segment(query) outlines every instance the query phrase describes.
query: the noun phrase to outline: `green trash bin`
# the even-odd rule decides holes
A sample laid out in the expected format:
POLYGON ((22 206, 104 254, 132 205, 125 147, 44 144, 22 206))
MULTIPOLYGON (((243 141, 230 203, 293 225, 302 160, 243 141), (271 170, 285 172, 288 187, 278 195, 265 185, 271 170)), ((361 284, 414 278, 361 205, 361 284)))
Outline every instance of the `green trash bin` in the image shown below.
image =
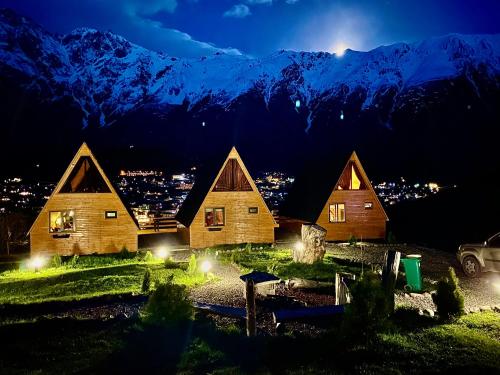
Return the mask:
POLYGON ((409 291, 416 292, 420 292, 422 289, 422 281, 420 267, 421 255, 416 254, 412 254, 401 260, 404 266, 406 277, 407 285, 404 287, 409 289, 409 291))

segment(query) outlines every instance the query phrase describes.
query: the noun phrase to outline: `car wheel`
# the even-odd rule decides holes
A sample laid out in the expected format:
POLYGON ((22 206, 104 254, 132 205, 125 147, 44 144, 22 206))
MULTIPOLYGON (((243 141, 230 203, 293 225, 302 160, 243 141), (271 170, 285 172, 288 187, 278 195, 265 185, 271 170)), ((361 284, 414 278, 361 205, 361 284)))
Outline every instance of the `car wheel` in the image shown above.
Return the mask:
POLYGON ((463 259, 462 264, 462 268, 466 276, 471 277, 478 277, 481 271, 480 270, 480 265, 478 261, 475 257, 471 256, 468 256, 463 259))

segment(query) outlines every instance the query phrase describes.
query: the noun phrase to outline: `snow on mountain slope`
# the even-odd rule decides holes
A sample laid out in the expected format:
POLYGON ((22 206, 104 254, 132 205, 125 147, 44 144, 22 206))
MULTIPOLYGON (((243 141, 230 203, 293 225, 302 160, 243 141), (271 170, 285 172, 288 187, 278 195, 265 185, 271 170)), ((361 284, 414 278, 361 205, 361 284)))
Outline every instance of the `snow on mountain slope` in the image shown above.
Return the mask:
POLYGON ((145 49, 109 32, 80 28, 65 36, 52 35, 33 22, 8 10, 0 10, 0 76, 24 77, 22 84, 28 89, 39 90, 44 98, 54 101, 66 96, 73 97, 84 113, 83 125, 87 125, 88 117, 94 116, 102 126, 111 124, 119 117, 144 105, 168 107, 187 103, 189 110, 201 102, 204 106, 215 105, 227 107, 243 94, 254 91, 268 104, 279 91, 286 92, 292 104, 298 98, 309 111, 309 118, 313 118, 317 104, 332 98, 345 98, 354 92, 364 96, 360 111, 375 105, 377 96, 393 88, 399 94, 412 87, 423 85, 431 81, 447 79, 463 75, 473 80, 469 72, 479 69, 493 78, 500 76, 500 35, 449 35, 410 44, 401 43, 380 47, 368 52, 347 51, 342 58, 325 52, 313 53, 283 51, 261 58, 217 54, 196 59, 177 58, 145 49))

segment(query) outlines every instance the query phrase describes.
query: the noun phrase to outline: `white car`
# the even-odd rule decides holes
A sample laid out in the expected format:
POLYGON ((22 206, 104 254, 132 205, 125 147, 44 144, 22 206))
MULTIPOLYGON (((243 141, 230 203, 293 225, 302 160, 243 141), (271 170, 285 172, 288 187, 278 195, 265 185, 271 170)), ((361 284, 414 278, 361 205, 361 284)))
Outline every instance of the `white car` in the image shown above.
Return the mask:
POLYGON ((457 257, 466 276, 473 277, 479 276, 483 272, 500 272, 500 233, 497 233, 482 244, 464 244, 459 246, 457 257))

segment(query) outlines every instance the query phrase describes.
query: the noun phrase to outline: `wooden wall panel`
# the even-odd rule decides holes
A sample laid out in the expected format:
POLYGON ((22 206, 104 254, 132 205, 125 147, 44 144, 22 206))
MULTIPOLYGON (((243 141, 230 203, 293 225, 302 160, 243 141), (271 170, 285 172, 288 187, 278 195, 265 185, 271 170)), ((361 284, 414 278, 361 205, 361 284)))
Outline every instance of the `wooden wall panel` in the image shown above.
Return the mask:
POLYGON ((61 255, 102 253, 110 253, 119 252, 124 246, 130 251, 137 251, 138 244, 137 237, 137 227, 118 197, 112 193, 77 193, 59 194, 55 193, 49 200, 36 220, 31 230, 30 235, 31 250, 32 254, 53 254, 57 253, 61 255), (49 211, 71 210, 75 210, 75 232, 69 232, 69 238, 54 238, 54 233, 49 233, 49 211), (118 215, 117 219, 105 219, 106 210, 117 211, 118 215))
POLYGON ((198 211, 190 227, 190 246, 194 248, 201 248, 224 244, 255 243, 270 243, 274 242, 274 229, 276 225, 272 215, 266 206, 259 193, 254 191, 248 192, 213 192, 209 192, 202 205, 198 211), (204 216, 205 208, 216 208, 219 207, 225 207, 225 226, 221 227, 219 231, 212 231, 205 227, 205 221, 204 216), (248 207, 258 207, 258 214, 252 214, 248 212, 248 207))
POLYGON ((328 230, 326 238, 329 241, 345 241, 354 236, 358 239, 381 239, 385 238, 386 232, 386 217, 382 207, 375 193, 370 190, 335 190, 331 194, 316 223, 328 230), (345 203, 346 221, 338 223, 329 223, 329 204, 345 203), (373 209, 365 209, 364 202, 373 202, 373 209))

